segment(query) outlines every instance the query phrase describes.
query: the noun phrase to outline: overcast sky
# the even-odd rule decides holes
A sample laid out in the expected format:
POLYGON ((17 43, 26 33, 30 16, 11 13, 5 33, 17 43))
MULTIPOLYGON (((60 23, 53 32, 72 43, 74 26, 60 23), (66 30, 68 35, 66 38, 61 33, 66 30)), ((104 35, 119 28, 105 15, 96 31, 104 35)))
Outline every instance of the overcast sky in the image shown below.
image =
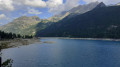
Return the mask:
POLYGON ((9 22, 18 17, 23 16, 39 16, 41 18, 46 18, 50 17, 55 14, 57 14, 63 11, 69 10, 74 7, 79 5, 80 4, 86 4, 91 2, 100 1, 98 2, 103 2, 108 5, 109 4, 115 4, 119 2, 120 2, 120 0, 0 0, 0 24, 5 24, 9 22))

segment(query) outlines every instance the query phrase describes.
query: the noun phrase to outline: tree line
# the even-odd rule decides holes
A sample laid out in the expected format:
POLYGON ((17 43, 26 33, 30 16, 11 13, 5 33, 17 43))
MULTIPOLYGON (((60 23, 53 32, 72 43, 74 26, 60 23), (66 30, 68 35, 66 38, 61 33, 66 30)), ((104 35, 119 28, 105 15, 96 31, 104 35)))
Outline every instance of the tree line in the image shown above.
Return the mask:
POLYGON ((23 35, 11 33, 7 33, 3 31, 0 31, 0 40, 8 39, 21 38, 33 38, 32 34, 31 36, 27 35, 23 35))

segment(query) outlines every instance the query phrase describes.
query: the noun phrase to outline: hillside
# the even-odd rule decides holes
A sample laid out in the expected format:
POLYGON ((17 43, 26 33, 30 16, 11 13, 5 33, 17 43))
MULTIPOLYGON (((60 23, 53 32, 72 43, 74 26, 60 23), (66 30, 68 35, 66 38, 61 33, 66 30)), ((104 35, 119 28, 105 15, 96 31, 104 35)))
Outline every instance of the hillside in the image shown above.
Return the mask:
POLYGON ((44 37, 42 36, 49 37, 75 37, 90 38, 120 38, 120 11, 119 13, 120 9, 120 6, 111 6, 109 7, 99 7, 99 8, 97 7, 94 9, 90 11, 80 15, 76 16, 72 18, 67 18, 67 17, 57 23, 54 24, 50 26, 44 30, 40 31, 38 31, 36 36, 37 36, 41 37, 40 36, 44 37))
MULTIPOLYGON (((18 34, 27 35, 35 35, 37 29, 38 29, 37 26, 37 25, 41 23, 41 27, 43 27, 43 25, 45 29, 45 25, 42 24, 46 24, 48 21, 49 20, 45 20, 38 18, 40 17, 34 16, 30 17, 24 16, 21 17, 17 18, 11 22, 5 25, 0 27, 0 30, 7 32, 10 32, 18 34)), ((42 28, 40 29, 39 30, 44 29, 42 28)))

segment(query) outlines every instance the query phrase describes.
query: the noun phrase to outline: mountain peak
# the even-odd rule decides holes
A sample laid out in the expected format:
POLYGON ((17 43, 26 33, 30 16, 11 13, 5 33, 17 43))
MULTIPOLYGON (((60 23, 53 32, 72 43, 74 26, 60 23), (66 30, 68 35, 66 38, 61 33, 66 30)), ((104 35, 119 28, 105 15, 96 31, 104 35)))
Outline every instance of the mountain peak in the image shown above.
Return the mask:
POLYGON ((16 20, 24 20, 29 18, 26 16, 22 16, 15 19, 16 20))
POLYGON ((31 18, 36 20, 39 21, 40 21, 40 18, 37 16, 32 16, 31 18))
POLYGON ((107 6, 102 2, 98 4, 96 8, 105 7, 107 6))
POLYGON ((95 2, 87 3, 90 4, 99 4, 101 2, 96 1, 95 2))
POLYGON ((40 21, 40 18, 37 16, 32 16, 30 17, 26 16, 22 16, 20 17, 15 19, 15 21, 20 21, 29 20, 33 20, 40 21))
POLYGON ((31 16, 31 18, 40 18, 37 16, 31 16))
POLYGON ((99 3, 97 0, 96 2, 92 2, 88 4, 83 5, 79 5, 79 6, 72 8, 74 9, 69 10, 70 13, 77 13, 81 14, 91 10, 95 8, 99 3))

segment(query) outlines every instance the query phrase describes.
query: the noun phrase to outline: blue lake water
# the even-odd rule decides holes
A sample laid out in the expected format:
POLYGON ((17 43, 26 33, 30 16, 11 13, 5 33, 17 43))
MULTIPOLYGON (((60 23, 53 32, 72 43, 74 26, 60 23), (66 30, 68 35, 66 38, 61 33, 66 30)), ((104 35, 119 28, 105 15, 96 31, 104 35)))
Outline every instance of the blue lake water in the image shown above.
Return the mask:
POLYGON ((65 39, 53 38, 50 38, 46 39, 41 39, 42 42, 47 41, 51 41, 55 43, 41 43, 43 44, 37 43, 25 46, 21 46, 18 48, 11 48, 3 50, 2 51, 2 57, 4 62, 7 59, 12 59, 13 61, 13 62, 12 66, 15 67, 120 67, 120 42, 112 41, 93 40, 89 40, 71 39, 65 39))

